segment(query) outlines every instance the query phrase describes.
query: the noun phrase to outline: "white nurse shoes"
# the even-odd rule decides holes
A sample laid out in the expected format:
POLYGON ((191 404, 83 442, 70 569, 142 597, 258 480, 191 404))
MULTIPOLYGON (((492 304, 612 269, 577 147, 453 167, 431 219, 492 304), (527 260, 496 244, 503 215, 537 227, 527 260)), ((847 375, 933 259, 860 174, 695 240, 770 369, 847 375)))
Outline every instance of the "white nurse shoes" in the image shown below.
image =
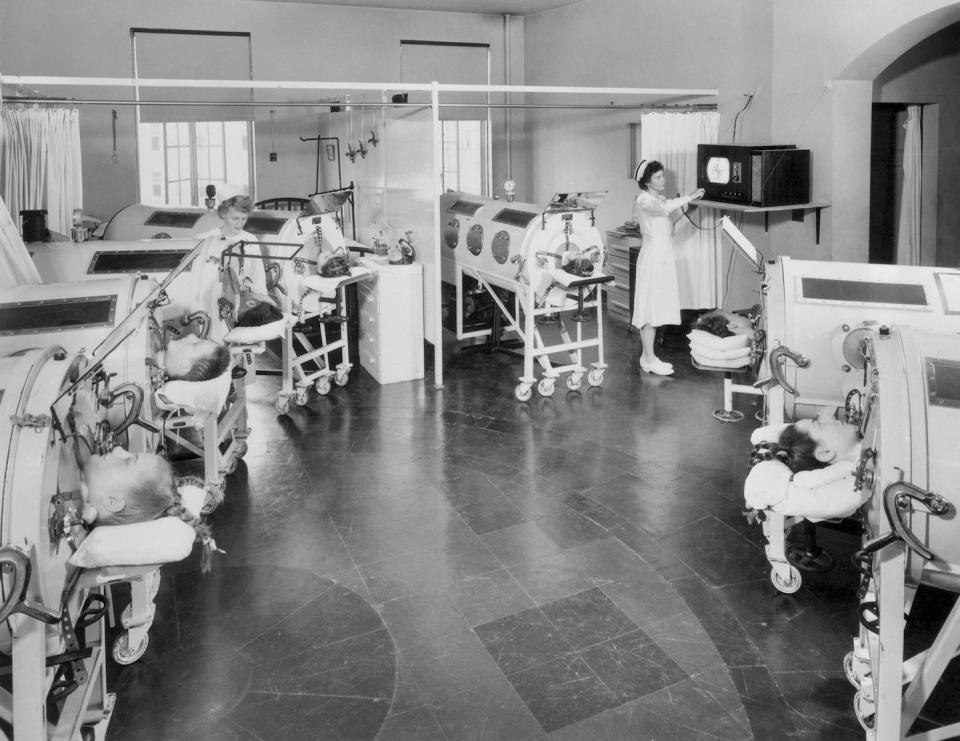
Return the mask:
POLYGON ((674 370, 672 365, 657 359, 649 363, 641 357, 639 363, 640 369, 644 372, 650 373, 656 375, 666 376, 674 374, 674 370))

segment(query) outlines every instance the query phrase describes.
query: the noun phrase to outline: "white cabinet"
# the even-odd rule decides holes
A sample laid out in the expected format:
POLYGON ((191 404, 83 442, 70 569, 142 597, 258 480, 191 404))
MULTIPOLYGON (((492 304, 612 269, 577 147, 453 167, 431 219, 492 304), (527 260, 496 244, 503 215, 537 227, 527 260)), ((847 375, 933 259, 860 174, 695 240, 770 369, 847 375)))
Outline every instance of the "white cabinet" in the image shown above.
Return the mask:
POLYGON ((359 335, 359 356, 361 366, 380 383, 384 384, 424 378, 423 291, 422 265, 418 264, 404 265, 381 265, 367 262, 367 267, 371 268, 371 277, 359 283, 358 290, 360 326, 359 335))

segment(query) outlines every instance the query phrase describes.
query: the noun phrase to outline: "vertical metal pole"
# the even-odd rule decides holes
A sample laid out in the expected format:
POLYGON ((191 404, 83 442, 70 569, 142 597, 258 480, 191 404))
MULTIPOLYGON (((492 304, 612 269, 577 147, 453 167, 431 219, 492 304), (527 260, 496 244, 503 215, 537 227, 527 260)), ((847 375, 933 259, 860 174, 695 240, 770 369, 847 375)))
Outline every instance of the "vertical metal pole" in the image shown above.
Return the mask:
POLYGON ((434 296, 433 316, 435 329, 434 354, 434 384, 437 389, 443 388, 443 342, 441 288, 441 243, 442 239, 440 207, 439 198, 442 192, 442 133, 439 115, 439 83, 433 80, 431 94, 431 107, 433 138, 433 179, 434 185, 433 204, 434 244, 434 274, 433 278, 434 296))

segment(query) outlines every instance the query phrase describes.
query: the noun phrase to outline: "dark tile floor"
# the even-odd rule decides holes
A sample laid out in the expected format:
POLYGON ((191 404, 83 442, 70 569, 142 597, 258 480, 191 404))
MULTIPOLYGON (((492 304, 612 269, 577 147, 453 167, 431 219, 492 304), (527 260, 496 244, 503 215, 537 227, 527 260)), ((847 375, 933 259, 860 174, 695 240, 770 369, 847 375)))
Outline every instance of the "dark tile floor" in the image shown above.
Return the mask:
POLYGON ((445 387, 437 391, 429 380, 380 387, 358 367, 347 385, 278 417, 273 407, 278 380, 261 376, 250 389, 251 450, 229 482, 225 504, 211 517, 222 554, 210 575, 200 576, 195 558, 165 569, 150 646, 140 663, 112 670, 118 700, 109 736, 113 741, 164 739, 528 740, 619 739, 862 739, 852 708, 853 692, 841 664, 855 631, 856 575, 846 564, 859 539, 846 530, 821 530, 821 542, 836 554, 838 567, 827 575, 807 575, 799 593, 782 596, 770 584, 759 531, 742 516, 741 490, 757 398, 737 397, 746 419, 737 425, 716 422, 710 412, 721 403, 721 378, 691 368, 682 338, 669 336, 663 352, 677 365, 676 377, 660 378, 638 373, 639 339, 617 325, 606 330, 607 373, 602 386, 519 403, 512 397, 520 362, 504 354, 448 355, 445 387))

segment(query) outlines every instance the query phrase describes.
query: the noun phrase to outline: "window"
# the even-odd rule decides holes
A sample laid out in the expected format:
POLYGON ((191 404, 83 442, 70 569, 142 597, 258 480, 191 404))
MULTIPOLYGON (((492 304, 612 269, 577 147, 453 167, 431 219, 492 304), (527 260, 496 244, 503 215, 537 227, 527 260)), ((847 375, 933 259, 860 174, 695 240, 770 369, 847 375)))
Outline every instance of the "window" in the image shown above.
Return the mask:
POLYGON ((248 80, 252 78, 252 51, 250 34, 246 32, 160 28, 131 28, 134 77, 138 79, 138 98, 161 105, 136 106, 139 167, 139 196, 142 202, 155 206, 203 206, 207 185, 231 184, 238 191, 252 194, 254 165, 252 160, 254 108, 246 105, 254 100, 253 90, 248 88, 211 89, 184 87, 151 87, 150 78, 248 80), (154 183, 159 183, 159 195, 154 183))
POLYGON ((141 123, 140 190, 143 202, 150 205, 189 206, 203 206, 206 185, 212 184, 218 187, 228 182, 248 192, 250 183, 248 142, 250 123, 242 121, 201 121, 187 122, 141 123), (159 146, 153 147, 155 139, 159 146))
POLYGON ((486 151, 485 122, 478 120, 442 120, 441 124, 442 128, 442 153, 443 189, 479 194, 484 194, 486 151))

